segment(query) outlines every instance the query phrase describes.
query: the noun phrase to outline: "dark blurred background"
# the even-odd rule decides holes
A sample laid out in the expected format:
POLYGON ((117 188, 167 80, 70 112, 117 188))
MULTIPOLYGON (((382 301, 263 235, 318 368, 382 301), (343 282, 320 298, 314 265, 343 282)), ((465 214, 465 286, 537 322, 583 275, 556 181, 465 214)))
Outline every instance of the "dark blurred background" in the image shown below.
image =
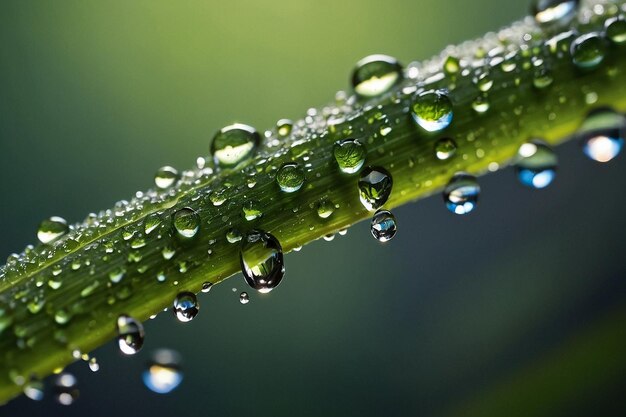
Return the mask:
MULTIPOLYGON (((586 159, 574 141, 558 149, 561 162, 555 183, 546 190, 531 191, 518 184, 510 168, 482 178, 483 197, 476 212, 463 218, 449 214, 438 197, 396 209, 400 232, 392 242, 382 246, 370 236, 367 224, 359 224, 331 242, 318 241, 286 257, 287 275, 283 284, 268 296, 252 295, 249 305, 240 305, 237 294, 246 287, 240 275, 200 296, 201 312, 192 323, 180 324, 168 313, 146 324, 146 345, 136 357, 122 357, 112 342, 95 352, 101 370, 93 374, 83 361, 68 367, 79 379, 80 397, 70 408, 56 404, 49 393, 41 403, 22 397, 0 408, 0 416, 159 416, 163 415, 260 416, 626 416, 623 398, 626 381, 626 266, 624 255, 626 163, 623 155, 603 166, 586 159), (163 346, 182 353, 184 380, 169 396, 151 393, 140 378, 151 351, 163 346)), ((372 53, 392 54, 403 62, 430 57, 449 44, 476 37, 525 15, 529 6, 522 0, 356 1, 143 1, 80 2, 3 1, 0 5, 0 256, 6 256, 35 241, 35 231, 42 218, 58 214, 73 222, 151 186, 154 171, 165 163, 184 169, 207 151, 213 131, 236 120, 267 129, 279 118, 300 118, 308 107, 330 102, 337 90, 347 88, 350 69, 359 58, 372 53)))

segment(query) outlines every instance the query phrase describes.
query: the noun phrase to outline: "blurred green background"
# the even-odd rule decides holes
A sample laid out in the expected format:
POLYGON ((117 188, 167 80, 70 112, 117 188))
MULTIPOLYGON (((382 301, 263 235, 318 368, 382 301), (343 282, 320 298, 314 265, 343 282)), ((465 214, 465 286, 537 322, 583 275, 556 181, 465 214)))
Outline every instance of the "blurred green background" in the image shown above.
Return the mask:
MULTIPOLYGON (((181 325, 168 313, 146 324, 146 345, 136 357, 121 357, 112 342, 95 352, 102 369, 93 374, 83 362, 69 368, 78 378, 82 396, 71 408, 55 404, 50 394, 39 404, 22 397, 0 408, 1 416, 146 416, 150 415, 285 416, 553 416, 626 415, 623 397, 626 380, 626 268, 623 245, 626 165, 623 156, 602 167, 585 159, 575 143, 559 148, 561 163, 555 184, 546 190, 533 192, 518 186, 510 169, 482 178, 483 195, 478 211, 463 219, 449 214, 437 197, 395 210, 399 225, 398 237, 384 247, 370 237, 367 224, 360 224, 332 242, 317 242, 287 256, 287 277, 282 285, 268 296, 251 295, 251 304, 240 306, 237 294, 246 287, 240 275, 200 296, 201 312, 193 322, 181 325), (184 383, 173 393, 161 397, 144 388, 140 375, 151 350, 172 347, 183 354, 184 383)), ((394 55, 404 63, 429 57, 447 46, 501 27, 526 14, 529 4, 520 0, 323 1, 7 1, 0 2, 0 255, 6 256, 35 241, 35 231, 42 218, 58 214, 73 222, 151 186, 154 170, 167 163, 183 169, 208 152, 209 138, 221 127, 236 120, 267 129, 279 118, 301 118, 307 108, 330 101, 337 90, 347 88, 351 67, 360 58, 373 52, 394 55)))

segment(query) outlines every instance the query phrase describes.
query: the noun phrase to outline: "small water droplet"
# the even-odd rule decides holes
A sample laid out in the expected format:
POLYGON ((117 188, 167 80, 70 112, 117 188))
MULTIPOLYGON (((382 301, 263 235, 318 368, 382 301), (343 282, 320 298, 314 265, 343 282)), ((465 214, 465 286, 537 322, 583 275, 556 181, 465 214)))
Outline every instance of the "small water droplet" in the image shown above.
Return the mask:
POLYGON ((142 323, 127 315, 122 314, 117 319, 118 343, 120 351, 127 355, 132 355, 137 353, 143 345, 144 339, 144 329, 142 323))
POLYGON ((279 137, 285 137, 290 134, 293 127, 293 123, 291 120, 287 119, 279 119, 276 125, 276 131, 279 137))
POLYGON ((336 161, 342 173, 351 174, 358 172, 364 164, 366 156, 366 151, 365 146, 355 139, 344 139, 346 140, 339 141, 334 144, 333 153, 336 161))
POLYGON ((197 213, 193 209, 189 208, 183 208, 173 213, 173 225, 177 233, 180 237, 188 239, 192 238, 196 235, 199 230, 200 226, 200 219, 197 213))
POLYGON ((623 16, 619 16, 607 20, 605 27, 606 27, 606 37, 613 43, 618 45, 622 45, 626 43, 626 20, 623 16))
POLYGON ((79 392, 76 386, 77 382, 76 378, 72 374, 64 373, 59 375, 55 378, 54 389, 54 397, 59 404, 68 406, 74 403, 78 398, 79 392))
POLYGON ((152 214, 148 216, 144 222, 144 231, 147 235, 149 234, 161 225, 162 221, 159 215, 157 214, 152 214))
POLYGON ((595 161, 604 163, 612 160, 621 152, 626 134, 626 118, 622 115, 609 108, 600 108, 589 113, 579 130, 578 135, 581 139, 583 147, 583 152, 591 159, 595 161))
POLYGON ((458 58, 451 55, 449 55, 445 60, 443 66, 444 71, 449 75, 457 74, 460 70, 460 62, 458 58))
POLYGON ((54 216, 41 222, 37 232, 37 237, 40 242, 44 244, 48 244, 53 242, 59 239, 69 231, 69 227, 65 219, 57 216, 54 216))
POLYGON ((381 242, 387 242, 395 236, 397 230, 397 226, 395 216, 390 211, 381 209, 375 213, 371 221, 371 226, 370 230, 373 237, 381 242))
POLYGON ((172 186, 176 182, 179 177, 178 171, 174 168, 170 166, 164 166, 159 168, 156 173, 154 178, 155 184, 158 188, 162 189, 166 189, 172 186))
POLYGON ((558 163, 558 159, 554 151, 546 144, 540 141, 534 140, 521 145, 518 151, 515 167, 518 178, 521 183, 526 186, 537 189, 541 189, 547 187, 553 180, 556 174, 556 168, 558 163))
POLYGON ((204 293, 206 293, 210 292, 210 291, 213 286, 214 285, 210 282, 204 282, 202 285, 201 291, 204 293))
POLYGON ((451 138, 442 138, 437 141, 435 145, 435 151, 436 157, 440 160, 446 160, 451 158, 456 153, 457 147, 455 141, 451 138))
POLYGON ((152 391, 159 394, 165 394, 169 393, 179 386, 182 381, 183 377, 180 365, 180 355, 175 351, 168 349, 159 349, 152 354, 152 358, 142 376, 143 381, 146 387, 152 391))
POLYGON ((533 80, 533 85, 538 89, 544 89, 550 86, 553 82, 553 77, 551 71, 544 66, 536 68, 534 73, 533 80))
POLYGON ((250 287, 262 293, 270 292, 273 289, 282 281, 285 271, 282 248, 278 240, 272 234, 259 230, 252 230, 246 235, 242 241, 240 252, 240 261, 243 275, 246 282, 250 287))
POLYGON ((480 114, 484 113, 488 111, 490 107, 490 104, 487 97, 486 96, 481 94, 482 95, 477 96, 472 103, 472 107, 476 112, 480 114))
POLYGON ((322 219, 326 219, 332 215, 335 209, 335 205, 331 201, 327 199, 323 199, 318 203, 317 208, 317 212, 318 216, 322 219))
POLYGON ((248 293, 246 292, 241 292, 239 297, 240 303, 244 305, 249 303, 250 299, 248 293))
POLYGON ((578 37, 571 45, 570 52, 572 57, 572 61, 579 69, 592 69, 601 64, 604 59, 606 51, 606 45, 604 39, 597 33, 590 33, 578 37))
POLYGON ((539 24, 544 26, 563 25, 571 21, 578 11, 579 0, 533 0, 531 7, 531 13, 539 24))
POLYGON ((188 322, 194 319, 198 313, 199 309, 199 305, 196 297, 194 293, 188 292, 182 292, 177 295, 174 301, 173 306, 173 312, 178 320, 181 322, 188 322))
POLYGON ((298 191, 303 185, 305 178, 304 170, 296 163, 291 162, 289 163, 285 163, 278 171, 276 175, 276 181, 282 191, 288 193, 292 193, 298 191))
POLYGON ((444 92, 439 90, 435 91, 434 90, 415 95, 411 109, 411 113, 414 120, 421 128, 428 132, 438 132, 448 127, 452 121, 453 115, 453 107, 448 95, 444 92))
POLYGON ((88 365, 91 371, 94 372, 98 372, 100 368, 100 366, 96 358, 95 357, 91 357, 93 358, 89 359, 88 365))
POLYGON ((248 221, 252 221, 261 217, 263 214, 261 210, 258 205, 259 203, 251 200, 244 203, 242 207, 242 211, 245 219, 248 221))
POLYGON ((216 165, 224 167, 231 167, 250 157, 259 145, 261 140, 258 132, 253 127, 243 124, 237 123, 223 128, 216 133, 211 143, 211 153, 214 157, 216 165))
POLYGON ((456 173, 444 189, 443 196, 446 207, 453 213, 463 215, 471 212, 476 206, 480 192, 480 188, 475 177, 465 173, 456 173))
POLYGON ((364 58, 357 63, 352 75, 352 85, 357 95, 368 98, 377 96, 385 93, 391 89, 395 84, 402 80, 402 75, 403 69, 401 65, 395 58, 384 55, 371 55, 364 58))
POLYGON ((383 168, 379 167, 366 167, 362 173, 357 185, 358 185, 360 200, 364 207, 369 211, 375 211, 386 203, 391 193, 393 184, 391 174, 383 168))
POLYGON ((44 397, 44 383, 40 380, 35 378, 31 378, 29 382, 24 385, 23 390, 24 394, 30 399, 36 401, 41 401, 44 397))

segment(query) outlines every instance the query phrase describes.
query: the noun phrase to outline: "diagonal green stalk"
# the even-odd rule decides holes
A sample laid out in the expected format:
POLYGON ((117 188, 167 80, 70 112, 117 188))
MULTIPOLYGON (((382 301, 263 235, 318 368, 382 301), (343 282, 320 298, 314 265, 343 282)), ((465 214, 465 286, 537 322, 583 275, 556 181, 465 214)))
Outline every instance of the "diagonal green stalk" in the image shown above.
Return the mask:
MULTIPOLYGON (((608 45, 604 62, 595 69, 583 71, 573 65, 569 50, 570 37, 563 37, 560 42, 548 42, 557 32, 538 28, 530 18, 471 43, 448 48, 441 56, 406 69, 407 78, 383 96, 366 100, 339 98, 336 103, 308 113, 285 138, 271 131, 260 150, 251 158, 230 169, 217 169, 211 161, 186 173, 170 190, 139 193, 130 202, 119 202, 113 209, 91 215, 57 243, 27 248, 25 252, 11 257, 0 274, 0 403, 17 395, 30 377, 41 378, 74 361, 73 351, 88 352, 116 336, 116 318, 122 313, 143 320, 169 306, 180 291, 199 292, 204 283, 218 283, 240 270, 239 243, 230 243, 225 235, 233 228, 241 233, 260 228, 276 236, 286 252, 372 216, 360 202, 356 184, 360 174, 348 175, 339 171, 332 152, 335 141, 358 137, 367 148, 366 165, 384 167, 393 177, 393 192, 384 207, 392 208, 439 192, 456 172, 463 171, 478 175, 501 168, 511 162, 521 144, 534 137, 555 145, 573 136, 590 110, 607 105, 622 113, 626 111, 626 55, 622 46, 608 45), (409 113, 413 94, 433 89, 446 89, 455 109, 452 125, 440 134, 429 134, 417 127, 409 113), (301 190, 288 194, 281 191, 274 180, 278 167, 293 160, 305 168, 306 180, 301 190), (173 213, 188 206, 199 213, 200 232, 192 239, 180 240, 172 226, 173 213), (458 146, 455 156, 445 162, 435 158, 434 143, 441 137, 452 137, 458 146), (443 71, 445 59, 450 55, 460 59, 461 71, 453 74, 443 71), (494 85, 486 92, 479 91, 474 78, 487 72, 494 85), (536 70, 546 70, 554 80, 549 86, 536 87, 536 70), (318 205, 328 201, 336 208, 328 219, 318 216, 318 205), (473 105, 478 96, 489 103, 489 110, 478 114, 473 105), (243 216, 246 209, 258 210, 261 216, 249 221, 243 216)), ((623 0, 595 15, 589 6, 581 12, 582 19, 568 28, 583 33, 603 30, 606 19, 625 9, 623 0)))

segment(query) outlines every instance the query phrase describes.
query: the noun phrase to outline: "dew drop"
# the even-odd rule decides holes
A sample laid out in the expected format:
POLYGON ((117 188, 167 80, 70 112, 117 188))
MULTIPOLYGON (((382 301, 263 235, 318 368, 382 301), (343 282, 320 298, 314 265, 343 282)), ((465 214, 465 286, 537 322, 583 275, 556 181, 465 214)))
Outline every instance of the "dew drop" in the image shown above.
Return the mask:
POLYGON ((132 355, 137 353, 143 345, 144 339, 144 329, 142 323, 127 315, 122 314, 117 319, 118 343, 121 352, 127 355, 132 355))
POLYGON ((263 213, 259 207, 257 202, 251 200, 244 203, 242 207, 243 217, 248 221, 252 221, 261 217, 262 217, 263 213))
POLYGON ((472 107, 476 112, 480 114, 484 113, 488 111, 490 107, 490 104, 487 97, 484 95, 478 95, 472 103, 472 107))
POLYGON ((292 193, 298 191, 304 183, 305 177, 304 170, 296 163, 291 162, 289 163, 285 163, 278 171, 276 175, 276 181, 282 191, 288 193, 292 193))
POLYGON ((174 301, 173 306, 173 312, 177 319, 181 322, 188 322, 194 319, 198 313, 199 309, 199 305, 196 297, 194 293, 188 292, 182 292, 177 295, 174 301))
POLYGON ((453 115, 453 106, 448 96, 445 92, 438 90, 433 90, 419 94, 415 96, 411 108, 411 113, 414 120, 421 128, 428 132, 438 132, 448 127, 452 121, 453 115))
POLYGON ((579 3, 579 0, 533 0, 531 7, 531 13, 539 24, 544 26, 563 25, 569 22, 575 15, 577 11, 579 3))
POLYGON ((443 196, 446 207, 453 213, 461 215, 470 213, 476 206, 480 192, 480 188, 475 177, 465 173, 456 173, 444 189, 443 196))
POLYGON ((551 73, 548 69, 544 67, 540 67, 535 70, 533 80, 533 85, 538 89, 544 89, 550 86, 553 82, 553 77, 551 73))
POLYGON ((391 174, 383 168, 379 167, 367 167, 361 174, 357 185, 358 185, 360 200, 364 207, 369 211, 375 211, 386 203, 391 193, 393 184, 391 174))
POLYGON ((202 284, 201 291, 204 293, 209 293, 213 285, 211 282, 205 282, 202 284))
POLYGON ((60 217, 54 216, 41 222, 37 232, 37 237, 40 242, 44 244, 48 244, 53 242, 59 239, 69 231, 69 227, 65 219, 60 217))
POLYGON ((179 176, 178 171, 174 168, 170 166, 164 166, 157 170, 154 178, 155 184, 159 189, 166 189, 170 187, 178 180, 179 176))
POLYGON ((592 69, 601 64, 604 59, 606 50, 606 44, 602 37, 597 33, 590 33, 578 37, 571 45, 570 52, 572 57, 572 61, 579 69, 592 69))
POLYGON ((215 164, 223 167, 231 167, 250 157, 254 152, 260 143, 260 135, 253 127, 243 124, 236 123, 223 128, 216 133, 211 143, 211 154, 214 156, 215 164))
POLYGON ((435 147, 435 154, 438 160, 447 160, 451 158, 456 153, 457 147, 455 141, 451 138, 441 138, 436 142, 435 147))
POLYGON ((368 98, 378 96, 385 93, 391 89, 394 85, 402 80, 403 69, 401 65, 395 58, 384 55, 371 55, 364 58, 357 63, 352 75, 352 85, 357 95, 368 98))
POLYGON ((24 385, 23 390, 25 396, 32 400, 37 401, 41 401, 44 397, 44 385, 42 381, 38 379, 32 378, 29 382, 24 385))
POLYGON ((546 144, 540 141, 534 140, 521 145, 518 151, 516 161, 515 167, 518 179, 524 185, 532 188, 539 189, 547 187, 555 178, 558 159, 554 151, 546 144))
POLYGON ((366 149, 357 139, 346 139, 345 140, 339 141, 334 144, 333 153, 340 170, 344 173, 351 174, 358 172, 364 164, 366 156, 366 149))
POLYGON ((458 58, 451 55, 449 55, 445 60, 443 66, 444 71, 449 75, 457 74, 460 70, 460 62, 458 58))
POLYGON ((276 131, 279 137, 287 137, 291 132, 293 127, 293 123, 291 120, 287 119, 279 119, 276 125, 276 131))
POLYGON ((607 20, 605 27, 606 27, 606 37, 613 43, 617 45, 621 45, 626 44, 626 19, 620 16, 607 20))
POLYGON ((227 231, 226 236, 227 241, 232 244, 241 241, 242 237, 241 233, 236 229, 232 228, 227 231))
POLYGON ((93 372, 97 372, 100 370, 100 366, 96 358, 97 357, 91 357, 93 358, 89 359, 88 365, 89 369, 93 372))
POLYGON ((76 386, 77 384, 76 378, 72 374, 64 373, 59 375, 55 378, 54 387, 54 398, 59 404, 68 406, 74 403, 78 398, 79 392, 76 386))
POLYGON ((371 227, 370 229, 372 236, 380 242, 387 242, 393 238, 397 231, 397 226, 395 216, 390 211, 381 209, 375 213, 371 221, 371 227))
POLYGON ((243 275, 246 282, 250 287, 262 293, 267 293, 279 285, 283 278, 285 271, 282 248, 278 240, 272 234, 259 230, 252 230, 246 235, 242 241, 240 252, 240 261, 243 275))
POLYGON ((189 208, 183 208, 173 213, 173 225, 177 233, 180 237, 188 239, 192 238, 196 235, 199 230, 200 226, 200 219, 197 213, 193 209, 189 208))
POLYGON ((589 113, 579 130, 578 135, 582 140, 583 152, 591 159, 595 161, 604 163, 612 160, 621 152, 626 134, 626 118, 612 109, 608 108, 600 108, 589 113))
POLYGON ((165 394, 169 393, 179 386, 182 381, 183 377, 180 365, 180 355, 175 351, 168 349, 159 349, 152 354, 152 358, 142 375, 143 382, 148 389, 159 394, 165 394))
POLYGON ((241 292, 239 298, 240 303, 244 305, 249 303, 250 299, 248 293, 246 292, 241 292))
POLYGON ((162 221, 159 215, 157 214, 152 214, 148 216, 144 222, 144 231, 147 235, 149 234, 161 225, 162 221))
POLYGON ((318 203, 317 208, 317 212, 318 216, 322 219, 326 219, 332 215, 335 209, 335 205, 331 201, 327 199, 323 199, 318 203))

